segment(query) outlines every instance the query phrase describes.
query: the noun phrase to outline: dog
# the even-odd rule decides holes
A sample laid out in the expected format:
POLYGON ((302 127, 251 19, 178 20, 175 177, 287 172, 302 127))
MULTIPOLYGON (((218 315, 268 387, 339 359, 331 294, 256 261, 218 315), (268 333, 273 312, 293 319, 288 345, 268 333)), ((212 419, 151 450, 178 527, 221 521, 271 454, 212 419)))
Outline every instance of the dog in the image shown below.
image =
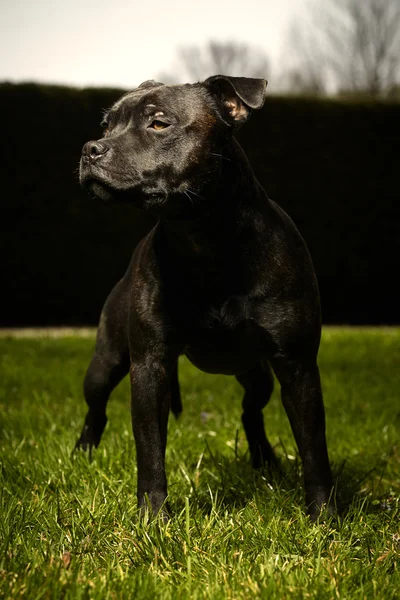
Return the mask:
POLYGON ((263 190, 234 134, 265 101, 267 81, 260 79, 215 75, 200 83, 170 86, 151 80, 121 97, 104 116, 102 139, 85 143, 80 161, 80 184, 105 201, 124 202, 151 212, 159 221, 136 248, 127 271, 106 300, 100 319, 94 355, 84 381, 84 393, 88 408, 84 427, 75 447, 90 450, 98 445, 107 421, 106 408, 110 392, 129 372, 132 392, 131 411, 138 466, 137 494, 139 507, 168 518, 165 454, 169 411, 178 416, 182 409, 178 377, 178 357, 184 354, 199 370, 235 376, 244 389, 242 420, 253 467, 277 467, 277 460, 265 433, 262 410, 268 402, 273 389, 272 368, 280 384, 282 398, 303 464, 306 505, 312 520, 316 520, 325 506, 332 513, 332 480, 325 434, 325 416, 317 359, 321 329, 319 293, 315 273, 306 245, 291 219, 263 190))

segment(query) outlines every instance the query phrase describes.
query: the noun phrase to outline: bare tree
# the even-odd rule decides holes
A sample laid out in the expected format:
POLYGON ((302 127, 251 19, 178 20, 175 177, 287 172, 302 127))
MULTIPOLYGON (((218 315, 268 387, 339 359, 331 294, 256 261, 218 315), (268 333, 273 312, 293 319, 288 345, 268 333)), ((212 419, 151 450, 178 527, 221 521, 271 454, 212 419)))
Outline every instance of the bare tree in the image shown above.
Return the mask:
POLYGON ((295 65, 290 69, 297 77, 297 86, 300 82, 304 90, 313 89, 320 92, 332 89, 338 92, 363 92, 375 96, 388 94, 400 82, 400 0, 325 0, 323 4, 319 3, 312 4, 308 23, 297 22, 292 26, 290 34, 290 44, 295 52, 295 65))
POLYGON ((176 65, 174 69, 175 76, 164 73, 159 76, 167 82, 190 81, 200 81, 212 75, 218 74, 266 78, 269 74, 269 61, 265 53, 259 49, 246 44, 232 41, 224 42, 210 41, 205 47, 191 46, 185 46, 178 48, 176 65))

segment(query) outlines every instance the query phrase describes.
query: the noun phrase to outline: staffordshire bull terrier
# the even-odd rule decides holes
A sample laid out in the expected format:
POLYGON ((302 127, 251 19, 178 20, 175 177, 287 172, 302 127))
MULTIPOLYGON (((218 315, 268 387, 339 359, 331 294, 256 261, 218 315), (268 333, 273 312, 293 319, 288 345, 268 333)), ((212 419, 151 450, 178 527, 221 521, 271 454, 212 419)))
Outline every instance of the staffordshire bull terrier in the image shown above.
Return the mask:
POLYGON ((332 480, 325 435, 325 420, 317 358, 321 328, 319 295, 315 273, 306 245, 291 219, 262 189, 233 133, 247 121, 253 109, 260 109, 265 102, 266 80, 218 75, 196 84, 166 85, 149 80, 117 101, 104 117, 102 138, 84 144, 80 164, 81 185, 106 201, 122 201, 152 212, 159 221, 136 248, 127 271, 111 292, 101 314, 95 351, 84 381, 84 395, 89 408, 77 447, 90 450, 99 444, 106 422, 106 406, 110 393, 126 374, 130 373, 132 423, 137 452, 138 475, 137 492, 139 506, 166 515, 167 481, 164 465, 169 409, 176 415, 182 411, 177 368, 178 357, 184 353, 193 364, 205 372, 234 375, 244 388, 242 420, 254 468, 276 465, 276 458, 265 433, 262 411, 274 390, 271 366, 280 383, 282 400, 303 462, 306 505, 314 521, 324 506, 330 507, 332 480))

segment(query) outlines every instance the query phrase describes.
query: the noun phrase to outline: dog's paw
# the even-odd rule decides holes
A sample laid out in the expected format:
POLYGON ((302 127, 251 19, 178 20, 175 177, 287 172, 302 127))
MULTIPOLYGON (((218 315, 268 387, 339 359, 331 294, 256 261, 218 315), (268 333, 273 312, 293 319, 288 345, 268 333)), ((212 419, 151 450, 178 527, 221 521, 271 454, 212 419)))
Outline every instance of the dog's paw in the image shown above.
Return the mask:
POLYGON ((335 506, 331 500, 326 501, 328 502, 320 503, 314 502, 309 505, 307 511, 310 517, 310 521, 313 523, 322 523, 337 517, 338 515, 337 510, 335 506))
POLYGON ((159 522, 164 524, 168 522, 170 518, 170 512, 165 492, 149 492, 151 493, 146 493, 138 500, 139 512, 139 516, 141 520, 147 521, 155 519, 159 522))
POLYGON ((278 459, 272 449, 269 446, 261 451, 261 448, 257 448, 255 452, 252 453, 251 460, 252 467, 256 470, 264 472, 269 473, 274 476, 278 476, 279 477, 283 475, 283 471, 280 459, 278 459))
POLYGON ((75 445, 74 450, 75 451, 80 449, 86 452, 87 450, 91 456, 92 448, 97 448, 100 442, 102 434, 107 422, 107 417, 104 415, 93 415, 88 412, 82 432, 75 445))

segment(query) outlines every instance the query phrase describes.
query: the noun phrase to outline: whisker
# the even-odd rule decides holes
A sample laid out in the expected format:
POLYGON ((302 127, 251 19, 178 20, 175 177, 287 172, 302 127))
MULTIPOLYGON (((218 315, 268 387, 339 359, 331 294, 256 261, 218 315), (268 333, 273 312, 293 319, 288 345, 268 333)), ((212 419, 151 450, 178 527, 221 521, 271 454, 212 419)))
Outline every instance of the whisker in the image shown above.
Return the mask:
POLYGON ((190 194, 194 194, 192 195, 196 196, 201 199, 204 200, 204 197, 203 197, 192 190, 190 189, 189 189, 186 191, 190 194))
POLYGON ((184 193, 188 198, 190 201, 192 205, 193 207, 194 205, 193 199, 190 196, 187 191, 184 191, 184 193))
POLYGON ((210 152, 211 155, 216 156, 222 158, 222 159, 230 162, 232 160, 226 157, 221 154, 216 153, 212 152, 210 152))

